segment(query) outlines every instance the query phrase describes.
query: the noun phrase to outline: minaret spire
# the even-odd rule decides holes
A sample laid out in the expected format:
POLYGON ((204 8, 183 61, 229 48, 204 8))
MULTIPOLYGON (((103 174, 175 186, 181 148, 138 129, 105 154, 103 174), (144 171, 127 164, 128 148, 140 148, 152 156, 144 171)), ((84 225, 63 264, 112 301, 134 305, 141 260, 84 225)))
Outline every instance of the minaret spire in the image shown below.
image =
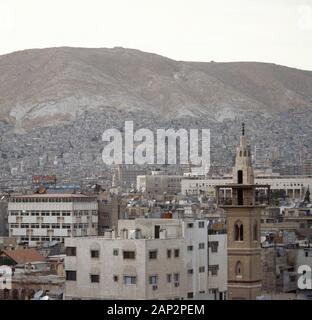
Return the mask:
POLYGON ((250 146, 246 138, 245 133, 245 124, 243 121, 242 125, 241 129, 242 129, 241 133, 240 142, 239 146, 237 147, 236 154, 235 165, 233 169, 233 177, 234 183, 253 184, 254 184, 254 175, 252 166, 250 146))

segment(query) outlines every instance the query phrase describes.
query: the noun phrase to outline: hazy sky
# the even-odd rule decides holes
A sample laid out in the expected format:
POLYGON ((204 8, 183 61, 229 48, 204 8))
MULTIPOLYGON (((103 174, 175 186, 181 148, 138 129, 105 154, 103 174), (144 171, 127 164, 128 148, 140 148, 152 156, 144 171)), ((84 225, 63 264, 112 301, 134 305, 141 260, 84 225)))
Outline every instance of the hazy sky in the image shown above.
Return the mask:
POLYGON ((0 54, 24 49, 63 46, 96 47, 107 47, 122 46, 160 54, 178 60, 207 61, 258 61, 271 62, 299 68, 312 70, 312 0, 0 0, 0 54))

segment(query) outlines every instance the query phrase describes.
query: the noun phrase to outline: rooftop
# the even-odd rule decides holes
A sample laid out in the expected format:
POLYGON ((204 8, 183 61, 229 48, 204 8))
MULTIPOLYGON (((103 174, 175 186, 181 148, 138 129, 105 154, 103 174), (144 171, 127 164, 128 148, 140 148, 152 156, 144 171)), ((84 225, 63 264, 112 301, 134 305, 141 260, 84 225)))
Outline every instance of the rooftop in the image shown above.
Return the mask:
POLYGON ((93 198, 93 196, 89 196, 82 194, 70 194, 58 193, 55 193, 51 194, 40 194, 20 195, 13 195, 12 198, 83 198, 93 198))
POLYGON ((27 248, 25 249, 5 250, 2 251, 4 254, 13 260, 18 264, 23 264, 33 262, 37 262, 41 261, 41 262, 45 261, 45 258, 36 250, 32 248, 27 248))

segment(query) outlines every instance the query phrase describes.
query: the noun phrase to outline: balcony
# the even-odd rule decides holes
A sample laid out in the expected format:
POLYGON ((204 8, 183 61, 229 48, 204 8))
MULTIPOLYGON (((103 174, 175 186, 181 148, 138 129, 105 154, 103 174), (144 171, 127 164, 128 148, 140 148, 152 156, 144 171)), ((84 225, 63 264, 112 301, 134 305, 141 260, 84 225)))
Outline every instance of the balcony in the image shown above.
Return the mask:
POLYGON ((270 203, 270 186, 266 185, 254 185, 232 184, 216 186, 217 201, 217 205, 222 208, 223 207, 259 207, 268 206, 270 203))

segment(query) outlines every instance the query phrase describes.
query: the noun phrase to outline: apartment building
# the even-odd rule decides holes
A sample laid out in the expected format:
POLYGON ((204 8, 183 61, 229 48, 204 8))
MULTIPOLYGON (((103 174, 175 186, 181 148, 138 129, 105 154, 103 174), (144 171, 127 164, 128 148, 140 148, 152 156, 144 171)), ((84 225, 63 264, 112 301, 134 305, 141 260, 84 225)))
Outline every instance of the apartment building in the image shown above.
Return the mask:
POLYGON ((96 198, 80 194, 34 194, 32 195, 14 195, 10 197, 8 207, 9 236, 17 239, 17 241, 24 242, 31 246, 35 246, 43 242, 50 241, 56 241, 63 242, 65 237, 76 236, 97 235, 98 217, 98 204, 96 198))
POLYGON ((201 299, 206 300, 225 300, 227 288, 227 240, 225 226, 224 222, 214 222, 214 220, 195 220, 189 219, 184 221, 183 225, 184 229, 184 246, 185 252, 184 259, 187 271, 187 298, 201 299))
POLYGON ((66 256, 65 260, 66 280, 65 299, 209 299, 225 299, 227 277, 226 254, 226 233, 208 235, 208 222, 204 220, 156 219, 136 219, 134 220, 118 220, 118 229, 105 232, 104 237, 65 238, 66 256))
POLYGON ((137 190, 142 192, 148 197, 152 197, 157 198, 157 196, 161 197, 165 194, 171 195, 175 195, 181 192, 181 181, 184 176, 170 175, 165 175, 158 171, 153 171, 151 175, 141 175, 137 176, 137 190))

